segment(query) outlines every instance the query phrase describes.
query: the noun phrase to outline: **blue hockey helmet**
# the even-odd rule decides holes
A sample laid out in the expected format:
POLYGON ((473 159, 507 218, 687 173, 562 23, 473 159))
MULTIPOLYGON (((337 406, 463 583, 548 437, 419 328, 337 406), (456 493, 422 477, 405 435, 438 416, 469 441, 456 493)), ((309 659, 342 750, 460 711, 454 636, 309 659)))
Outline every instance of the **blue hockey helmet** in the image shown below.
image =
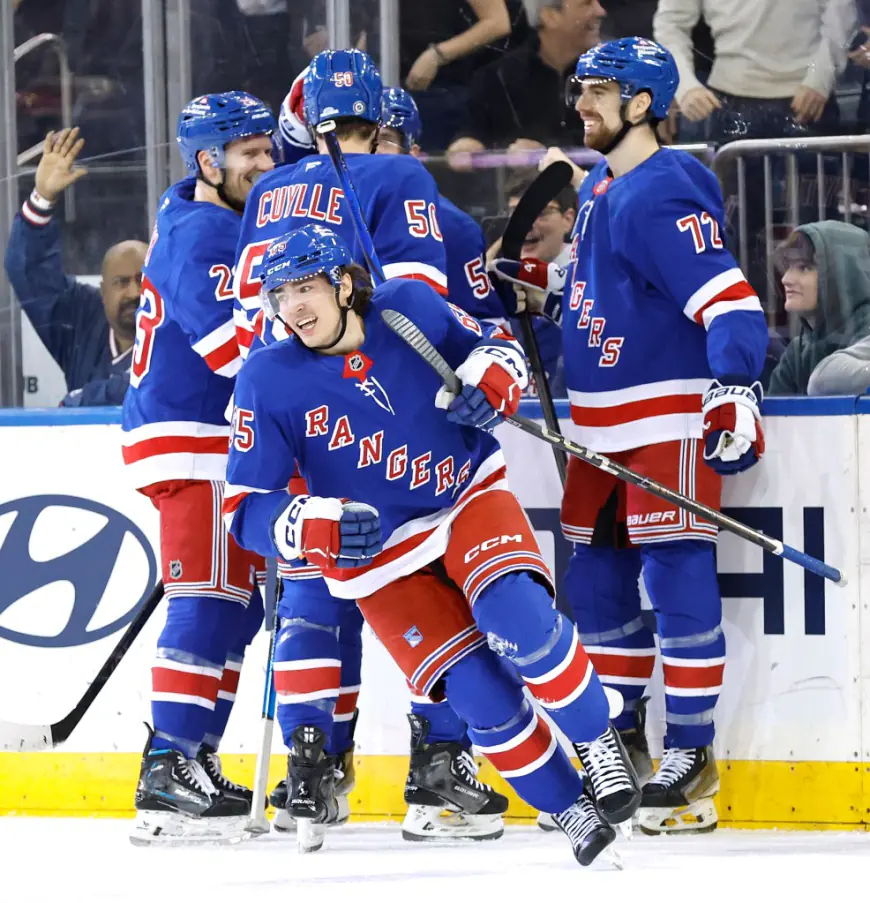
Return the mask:
POLYGON ((209 152, 214 165, 222 169, 225 164, 224 148, 230 143, 240 138, 256 135, 272 136, 276 129, 276 124, 270 108, 257 98, 243 91, 232 91, 222 93, 202 95, 190 101, 179 115, 177 130, 177 141, 184 161, 189 171, 193 173, 200 171, 196 155, 203 150, 209 152))
POLYGON ((325 121, 353 117, 376 123, 380 121, 381 111, 382 83, 380 73, 369 55, 357 49, 324 51, 313 57, 304 80, 303 91, 305 121, 312 130, 325 121))
POLYGON ((341 237, 331 230, 319 225, 308 224, 271 241, 260 267, 258 275, 262 284, 260 297, 265 313, 272 320, 280 313, 280 287, 291 282, 298 282, 319 274, 324 274, 330 283, 337 289, 341 281, 340 268, 354 263, 351 252, 341 237))
POLYGON ((670 51, 654 41, 637 37, 625 37, 599 45, 580 56, 576 65, 576 70, 569 86, 568 102, 573 106, 578 96, 577 92, 585 80, 613 81, 619 84, 623 101, 627 102, 642 91, 648 91, 652 98, 650 113, 656 119, 666 119, 679 83, 679 75, 675 60, 670 51))
POLYGON ((418 143, 422 130, 422 124, 417 106, 411 94, 402 88, 398 87, 385 88, 383 92, 382 115, 382 127, 392 128, 400 132, 403 138, 403 149, 408 153, 414 144, 418 143))

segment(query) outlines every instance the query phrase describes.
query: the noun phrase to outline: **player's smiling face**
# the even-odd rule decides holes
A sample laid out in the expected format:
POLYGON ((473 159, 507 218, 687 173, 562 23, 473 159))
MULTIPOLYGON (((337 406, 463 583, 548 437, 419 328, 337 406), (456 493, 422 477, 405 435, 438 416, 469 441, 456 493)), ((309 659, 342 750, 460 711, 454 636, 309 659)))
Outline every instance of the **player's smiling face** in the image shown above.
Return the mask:
POLYGON ((574 107, 584 122, 584 144, 591 149, 598 150, 606 147, 621 130, 623 123, 621 114, 622 102, 619 84, 615 82, 602 82, 594 80, 588 80, 582 84, 582 91, 574 107))
POLYGON ((235 140, 225 147, 225 193, 240 206, 244 204, 257 179, 274 168, 272 153, 273 148, 271 138, 263 134, 235 140))
MULTIPOLYGON (((296 282, 288 282, 276 289, 280 317, 289 329, 293 331, 307 347, 323 347, 332 342, 338 335, 341 328, 341 313, 337 304, 335 289, 326 277, 321 274, 296 282)), ((339 294, 341 305, 347 306, 352 292, 351 276, 344 274, 339 294)))

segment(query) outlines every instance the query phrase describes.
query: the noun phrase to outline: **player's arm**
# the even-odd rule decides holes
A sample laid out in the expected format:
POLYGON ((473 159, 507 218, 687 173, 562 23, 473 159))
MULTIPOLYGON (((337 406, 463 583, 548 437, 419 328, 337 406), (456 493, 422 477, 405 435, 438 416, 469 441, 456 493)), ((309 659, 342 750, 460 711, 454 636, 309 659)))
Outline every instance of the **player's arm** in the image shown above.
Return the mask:
POLYGON ((357 567, 368 563, 382 548, 378 512, 369 506, 335 498, 321 497, 293 491, 300 488, 296 463, 298 451, 286 410, 280 409, 281 395, 273 390, 283 372, 276 373, 261 354, 253 355, 236 381, 232 439, 229 453, 223 515, 228 530, 242 547, 268 557, 279 557, 289 561, 304 557, 319 567, 357 567))
POLYGON ((622 252, 640 268, 644 276, 679 306, 684 316, 706 331, 707 358, 714 380, 703 400, 705 457, 721 473, 736 472, 750 466, 763 454, 764 443, 760 423, 761 386, 759 382, 769 339, 766 322, 758 297, 730 252, 724 246, 724 218, 721 205, 705 211, 695 198, 656 198, 647 203, 641 216, 630 218, 638 223, 627 224, 622 252))
POLYGON ((205 362, 215 374, 229 378, 234 378, 242 363, 233 315, 233 296, 232 285, 235 242, 220 235, 201 237, 185 253, 179 254, 179 261, 176 265, 171 295, 174 317, 186 334, 192 348, 205 362))
POLYGON ((382 186, 374 201, 370 225, 373 241, 386 279, 398 277, 422 281, 442 295, 447 295, 446 254, 439 219, 439 197, 435 181, 422 164, 410 157, 389 157, 394 162, 390 184, 382 186))

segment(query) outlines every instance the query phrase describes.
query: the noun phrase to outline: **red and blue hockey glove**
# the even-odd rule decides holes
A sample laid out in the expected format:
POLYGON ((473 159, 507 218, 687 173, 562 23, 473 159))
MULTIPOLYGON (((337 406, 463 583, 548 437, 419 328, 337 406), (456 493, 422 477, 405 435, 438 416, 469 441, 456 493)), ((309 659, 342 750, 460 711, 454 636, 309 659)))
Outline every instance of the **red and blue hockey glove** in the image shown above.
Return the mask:
POLYGON ((559 265, 534 258, 528 258, 518 261, 505 258, 498 258, 491 263, 490 271, 495 277, 492 281, 500 298, 510 314, 521 312, 527 308, 533 313, 542 313, 560 324, 562 299, 566 278, 566 270, 559 265), (511 309, 511 294, 515 300, 514 308, 511 309))
POLYGON ((716 472, 724 475, 738 473, 754 465, 763 456, 765 445, 759 409, 763 394, 760 382, 755 382, 751 386, 731 385, 722 385, 718 380, 714 380, 704 397, 702 410, 705 448, 704 459, 716 472))
POLYGON ((379 516, 376 509, 364 503, 346 502, 336 498, 299 495, 293 497, 277 511, 272 520, 272 533, 279 556, 287 560, 304 557, 312 564, 322 568, 360 567, 369 564, 383 548, 379 516))
POLYGON ((460 425, 490 430, 496 426, 506 417, 516 413, 523 389, 528 385, 528 373, 524 357, 516 348, 506 342, 488 341, 477 345, 455 373, 464 385, 458 396, 442 386, 435 398, 436 406, 447 411, 447 419, 460 425))

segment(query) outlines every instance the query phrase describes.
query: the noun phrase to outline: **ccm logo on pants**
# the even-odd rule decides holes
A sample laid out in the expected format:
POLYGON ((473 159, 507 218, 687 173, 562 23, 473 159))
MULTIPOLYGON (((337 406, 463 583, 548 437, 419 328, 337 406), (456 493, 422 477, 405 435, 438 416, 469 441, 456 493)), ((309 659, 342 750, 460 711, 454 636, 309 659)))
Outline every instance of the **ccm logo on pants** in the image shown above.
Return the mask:
POLYGON ((472 547, 464 556, 464 562, 469 563, 481 553, 488 551, 502 544, 513 543, 523 543, 523 537, 518 534, 516 535, 503 535, 486 540, 479 544, 472 547))

